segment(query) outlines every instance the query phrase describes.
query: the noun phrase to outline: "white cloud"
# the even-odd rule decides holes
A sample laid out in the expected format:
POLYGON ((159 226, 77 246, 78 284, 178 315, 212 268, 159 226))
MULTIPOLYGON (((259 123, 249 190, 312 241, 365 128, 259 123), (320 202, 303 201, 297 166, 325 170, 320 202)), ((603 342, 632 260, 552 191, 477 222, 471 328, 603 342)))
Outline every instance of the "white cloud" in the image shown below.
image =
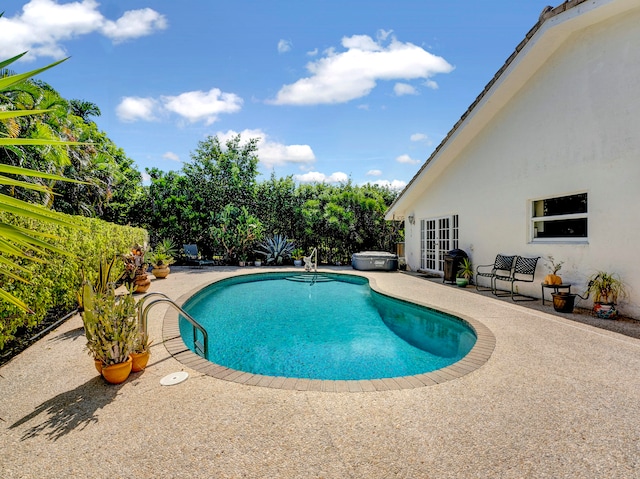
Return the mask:
POLYGON ((405 164, 415 164, 419 163, 419 160, 415 160, 410 157, 409 155, 405 154, 398 156, 396 159, 397 162, 405 164))
POLYGON ((344 183, 348 181, 348 174, 341 172, 335 172, 330 175, 326 175, 320 172, 313 171, 300 175, 294 175, 294 178, 298 181, 302 183, 344 183))
POLYGON ((279 40, 277 48, 279 53, 285 53, 291 50, 292 46, 291 42, 287 40, 282 39, 280 40, 279 40))
POLYGON ((98 11, 99 3, 94 0, 84 0, 60 4, 52 0, 31 0, 22 7, 22 12, 12 17, 0 16, 0 57, 7 58, 24 51, 30 51, 24 58, 31 60, 41 56, 59 59, 67 54, 62 42, 93 33, 100 33, 111 39, 116 43, 148 35, 167 27, 166 17, 151 9, 129 10, 116 20, 109 20, 98 11))
POLYGON ((180 162, 180 159, 178 155, 170 151, 169 151, 162 155, 163 159, 167 159, 173 161, 180 162))
POLYGON ((423 133, 415 133, 410 136, 410 140, 413 142, 428 141, 429 139, 427 135, 423 133))
POLYGON ((315 56, 319 53, 318 48, 315 48, 315 49, 306 53, 309 56, 315 56))
POLYGON ((112 39, 115 43, 119 43, 131 39, 149 35, 158 30, 164 30, 167 26, 167 22, 165 17, 157 12, 149 8, 137 10, 131 10, 124 13, 118 20, 114 21, 106 20, 101 29, 105 36, 112 39))
POLYGON ((403 83, 396 83, 394 86, 394 92, 397 96, 410 95, 414 95, 418 94, 418 92, 415 87, 409 84, 403 83))
POLYGON ((427 80, 439 73, 448 73, 454 69, 446 60, 410 43, 402 43, 392 36, 388 45, 383 44, 391 32, 380 31, 377 41, 366 35, 356 35, 342 39, 342 47, 346 50, 338 53, 334 47, 326 50, 322 58, 308 63, 306 67, 311 75, 292 84, 283 86, 271 103, 280 104, 304 105, 342 103, 366 96, 374 89, 378 81, 421 79, 427 80))
POLYGON ((219 115, 225 113, 234 113, 240 110, 243 100, 235 94, 231 93, 226 93, 217 88, 213 88, 207 92, 198 91, 185 92, 177 96, 162 96, 161 99, 164 108, 181 116, 191 122, 204 121, 207 125, 211 124, 217 120, 219 115))
POLYGON ((309 145, 287 145, 270 140, 267 134, 258 129, 252 130, 247 129, 239 133, 232 130, 225 132, 217 132, 216 134, 223 146, 228 139, 232 138, 240 134, 243 141, 247 141, 252 138, 259 138, 258 149, 257 153, 261 164, 268 169, 279 166, 290 164, 298 165, 304 167, 311 165, 316 161, 313 151, 309 145))
POLYGON ((372 184, 380 186, 389 188, 393 190, 401 190, 405 188, 407 183, 405 181, 399 180, 395 180, 395 179, 391 181, 387 180, 378 180, 372 183, 372 184))
POLYGON ((366 174, 368 176, 378 176, 382 175, 382 171, 378 169, 371 169, 373 170, 369 170, 366 174))
POLYGON ((431 89, 436 90, 439 88, 438 83, 432 80, 428 80, 424 82, 424 85, 431 89))
POLYGON ((150 121, 154 121, 160 113, 160 106, 157 101, 151 98, 125 97, 116 108, 116 114, 121 121, 128 122, 133 122, 139 120, 150 121))
POLYGON ((232 93, 225 93, 215 87, 207 92, 199 91, 186 92, 175 96, 161 96, 160 99, 135 97, 124 97, 116 108, 117 115, 122 121, 131 122, 138 120, 152 121, 169 112, 174 113, 191 122, 203 121, 208 125, 218 120, 219 115, 226 113, 234 113, 240 110, 243 102, 240 97, 232 93))

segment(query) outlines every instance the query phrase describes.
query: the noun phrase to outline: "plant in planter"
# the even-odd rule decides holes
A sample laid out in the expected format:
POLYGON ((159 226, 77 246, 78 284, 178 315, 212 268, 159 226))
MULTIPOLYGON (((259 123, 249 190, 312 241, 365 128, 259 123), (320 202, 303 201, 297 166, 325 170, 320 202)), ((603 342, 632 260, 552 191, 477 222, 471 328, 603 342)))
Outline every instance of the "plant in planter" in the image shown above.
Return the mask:
POLYGON ((474 273, 473 267, 472 263, 469 258, 463 258, 459 269, 457 275, 456 280, 456 284, 460 287, 466 287, 469 283, 473 277, 474 273))
POLYGON ((549 269, 552 272, 544 277, 544 284, 553 285, 562 285, 562 279, 557 273, 562 267, 565 261, 556 262, 553 256, 549 255, 547 258, 547 262, 546 265, 549 269))
POLYGON ((132 363, 132 372, 138 372, 144 370, 150 357, 150 347, 152 342, 149 338, 148 333, 142 331, 140 326, 138 323, 138 332, 134 346, 133 352, 131 353, 132 363))
POLYGON ((616 305, 619 298, 625 298, 627 294, 626 286, 617 274, 600 271, 590 277, 587 290, 589 294, 594 293, 594 310, 597 316, 606 319, 614 319, 617 315, 616 305))
POLYGON ((260 249, 255 251, 257 254, 261 254, 265 256, 265 260, 267 264, 272 264, 281 265, 285 259, 290 258, 295 246, 293 242, 286 238, 286 236, 277 234, 259 244, 260 249))
POLYGON ((147 275, 147 271, 149 267, 148 258, 147 247, 146 243, 143 245, 135 245, 131 248, 130 252, 122 256, 125 266, 125 271, 120 279, 135 293, 145 293, 149 288, 151 283, 147 275))
POLYGON ((151 251, 148 253, 147 258, 152 266, 152 274, 157 278, 166 278, 170 272, 170 265, 175 262, 174 256, 178 253, 173 243, 170 239, 164 239, 151 251))
POLYGON ((302 266, 302 260, 304 257, 304 252, 302 248, 296 248, 292 251, 291 256, 294 261, 294 266, 302 266))
POLYGON ((103 260, 100 265, 98 276, 95 285, 85 278, 78 294, 78 300, 81 309, 87 343, 87 349, 94 358, 96 367, 106 380, 111 383, 117 384, 126 380, 132 368, 132 360, 130 356, 134 350, 139 333, 139 329, 135 298, 130 294, 119 296, 115 294, 114 284, 110 282, 110 275, 115 262, 114 258, 108 262, 103 260))

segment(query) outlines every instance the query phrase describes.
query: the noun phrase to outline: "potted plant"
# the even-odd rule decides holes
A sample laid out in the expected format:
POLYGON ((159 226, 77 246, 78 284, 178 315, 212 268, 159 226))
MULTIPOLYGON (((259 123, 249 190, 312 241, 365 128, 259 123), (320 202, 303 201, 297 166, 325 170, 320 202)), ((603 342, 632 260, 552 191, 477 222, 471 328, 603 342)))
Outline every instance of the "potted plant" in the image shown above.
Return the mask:
POLYGON ((294 261, 294 266, 298 267, 302 266, 302 260, 304 256, 304 252, 302 248, 296 248, 292 251, 291 256, 294 261))
POLYGON ((469 258, 463 258, 459 269, 457 274, 456 281, 457 286, 462 287, 466 287, 470 281, 473 277, 474 273, 472 264, 469 258))
POLYGON ((114 285, 110 280, 110 275, 114 265, 115 257, 109 262, 102 260, 95 285, 85 278, 82 283, 78 296, 87 342, 87 349, 94 358, 97 369, 108 382, 117 384, 126 380, 132 369, 132 360, 130 355, 134 351, 139 332, 135 298, 130 294, 116 295, 114 285))
POLYGON ((626 297, 627 293, 625 284, 617 274, 600 271, 590 277, 589 280, 587 292, 594 295, 594 311, 598 317, 606 319, 614 319, 617 315, 616 303, 618 299, 626 297))
POLYGON ((150 346, 152 341, 150 340, 147 332, 143 332, 138 323, 138 332, 134 346, 133 352, 131 353, 132 363, 132 372, 144 371, 150 357, 150 346))
POLYGON ((151 281, 148 279, 147 272, 149 266, 148 259, 147 246, 146 243, 143 245, 135 245, 131 248, 130 252, 122 256, 125 266, 125 270, 121 279, 132 289, 134 293, 144 293, 149 289, 151 281))
POLYGON ((243 252, 239 254, 239 259, 238 263, 239 267, 245 267, 247 262, 248 254, 244 252, 243 252))
POLYGON ((174 256, 176 255, 176 248, 170 239, 164 239, 151 251, 149 253, 147 257, 152 266, 152 274, 157 278, 163 279, 167 277, 170 272, 170 265, 175 262, 174 256))
POLYGON ((557 273, 562 267, 565 261, 556 262, 553 256, 549 255, 547 258, 547 262, 546 265, 549 269, 552 272, 544 277, 544 284, 551 285, 562 285, 562 279, 557 273))

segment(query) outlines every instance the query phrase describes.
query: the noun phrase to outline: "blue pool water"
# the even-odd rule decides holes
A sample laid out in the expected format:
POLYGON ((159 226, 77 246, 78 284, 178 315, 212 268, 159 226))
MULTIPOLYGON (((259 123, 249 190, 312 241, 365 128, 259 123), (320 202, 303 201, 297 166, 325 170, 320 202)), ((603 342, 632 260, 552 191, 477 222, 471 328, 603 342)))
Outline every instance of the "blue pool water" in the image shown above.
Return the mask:
MULTIPOLYGON (((328 380, 356 380, 413 375, 440 369, 458 361, 470 351, 477 340, 473 330, 461 320, 450 315, 382 295, 371 290, 365 278, 347 275, 331 274, 320 276, 314 284, 293 280, 292 274, 269 273, 235 277, 215 283, 191 298, 184 306, 185 310, 207 329, 209 337, 209 360, 220 365, 254 374, 328 380)), ((180 326, 183 340, 193 350, 191 326, 181 317, 180 326)))

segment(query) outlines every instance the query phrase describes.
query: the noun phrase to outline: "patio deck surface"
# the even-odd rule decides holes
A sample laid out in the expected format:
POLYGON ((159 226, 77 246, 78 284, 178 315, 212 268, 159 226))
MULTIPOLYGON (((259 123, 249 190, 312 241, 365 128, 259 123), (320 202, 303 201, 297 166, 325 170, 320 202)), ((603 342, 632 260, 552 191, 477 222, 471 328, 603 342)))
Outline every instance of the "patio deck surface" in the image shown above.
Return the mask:
MULTIPOLYGON (((150 311, 149 330, 155 341, 147 371, 133 374, 122 386, 107 385, 97 373, 86 351, 81 319, 77 315, 0 368, 0 478, 96 477, 221 478, 546 478, 638 478, 640 472, 640 340, 533 309, 399 273, 359 272, 373 279, 380 291, 471 318, 487 327, 495 337, 495 348, 485 364, 463 376, 432 386, 365 392, 331 392, 289 390, 241 384, 213 377, 189 367, 170 355, 163 341, 164 304, 150 311), (191 375, 185 382, 169 387, 159 385, 162 377, 183 369, 191 375)), ((214 268, 196 269, 176 268, 166 280, 153 280, 151 289, 177 299, 200 285, 241 272, 266 271, 266 268, 214 268)))

